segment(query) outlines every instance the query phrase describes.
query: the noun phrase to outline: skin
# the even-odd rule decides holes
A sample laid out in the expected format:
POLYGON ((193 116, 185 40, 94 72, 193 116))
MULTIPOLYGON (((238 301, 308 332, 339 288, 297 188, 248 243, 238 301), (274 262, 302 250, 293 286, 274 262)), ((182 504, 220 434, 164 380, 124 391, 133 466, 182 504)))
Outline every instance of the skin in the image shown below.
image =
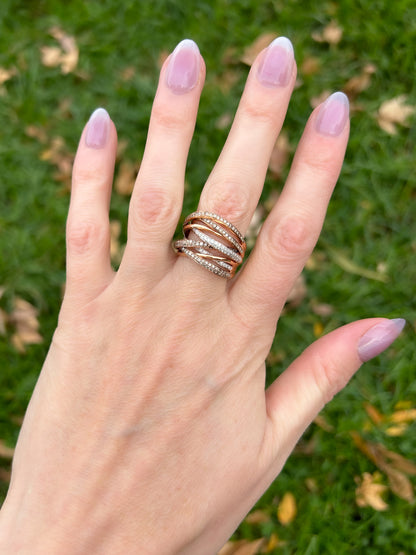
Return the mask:
MULTIPOLYGON (((327 335, 308 347, 266 391, 265 362, 285 300, 317 241, 328 203, 340 171, 349 133, 349 121, 336 137, 319 133, 316 124, 322 105, 312 113, 299 144, 285 188, 260 233, 254 250, 235 279, 228 281, 209 273, 185 257, 176 257, 170 245, 182 208, 185 167, 205 73, 204 63, 200 57, 199 79, 194 89, 179 95, 168 88, 166 77, 169 58, 163 67, 152 112, 146 150, 131 200, 127 247, 117 274, 110 265, 108 215, 117 139, 113 122, 104 148, 88 148, 83 131, 75 161, 67 231, 67 285, 58 325, 24 422, 16 451, 9 494, 0 514, 0 552, 6 554, 167 554, 206 555, 216 553, 279 472, 301 434, 324 405, 346 384, 361 364, 356 348, 361 335, 383 319, 357 321, 327 335)), ((287 86, 265 86, 258 81, 257 71, 265 56, 264 50, 253 64, 227 143, 201 194, 200 208, 221 214, 245 233, 258 201, 271 152, 283 122, 296 77, 295 63, 287 86)))

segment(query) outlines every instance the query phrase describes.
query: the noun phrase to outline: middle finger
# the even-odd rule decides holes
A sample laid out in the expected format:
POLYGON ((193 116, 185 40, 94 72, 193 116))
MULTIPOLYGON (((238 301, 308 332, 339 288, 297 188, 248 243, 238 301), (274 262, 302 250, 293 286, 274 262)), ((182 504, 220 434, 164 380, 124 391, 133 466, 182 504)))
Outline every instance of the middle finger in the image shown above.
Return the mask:
POLYGON ((246 231, 258 202, 263 186, 272 150, 282 126, 296 77, 296 66, 291 42, 286 37, 279 37, 267 48, 259 54, 252 67, 230 133, 220 156, 202 192, 199 206, 199 210, 206 210, 220 215, 238 227, 242 233, 246 231))

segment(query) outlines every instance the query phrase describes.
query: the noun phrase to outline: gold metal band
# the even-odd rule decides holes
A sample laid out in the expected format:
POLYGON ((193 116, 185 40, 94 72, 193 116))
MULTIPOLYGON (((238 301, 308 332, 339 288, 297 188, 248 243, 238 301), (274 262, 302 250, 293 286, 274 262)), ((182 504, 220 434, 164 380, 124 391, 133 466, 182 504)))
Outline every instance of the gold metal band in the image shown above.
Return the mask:
POLYGON ((211 212, 198 211, 191 214, 185 219, 183 226, 184 239, 174 241, 173 245, 177 254, 187 256, 214 274, 229 279, 234 276, 237 268, 242 261, 246 250, 246 243, 243 236, 235 226, 224 218, 211 212))

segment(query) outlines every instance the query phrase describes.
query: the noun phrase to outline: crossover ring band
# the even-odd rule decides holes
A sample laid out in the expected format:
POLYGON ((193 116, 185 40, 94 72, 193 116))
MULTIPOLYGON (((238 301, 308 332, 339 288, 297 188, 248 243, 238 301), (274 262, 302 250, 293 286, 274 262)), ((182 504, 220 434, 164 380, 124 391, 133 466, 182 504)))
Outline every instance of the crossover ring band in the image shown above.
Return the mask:
POLYGON ((246 243, 243 236, 235 226, 224 218, 212 212, 198 211, 190 214, 183 223, 183 230, 184 238, 173 242, 173 247, 177 254, 187 256, 209 271, 221 277, 228 279, 232 278, 243 259, 246 248, 246 243))

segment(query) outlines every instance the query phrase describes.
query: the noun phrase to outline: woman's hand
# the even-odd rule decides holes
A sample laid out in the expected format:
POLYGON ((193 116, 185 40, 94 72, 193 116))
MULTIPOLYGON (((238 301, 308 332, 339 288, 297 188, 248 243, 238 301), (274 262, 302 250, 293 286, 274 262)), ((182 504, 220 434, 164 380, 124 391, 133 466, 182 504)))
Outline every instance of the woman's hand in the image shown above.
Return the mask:
MULTIPOLYGON (((115 128, 104 109, 96 110, 83 132, 76 157, 67 230, 67 287, 57 329, 24 422, 15 455, 11 487, 0 517, 0 552, 7 554, 215 554, 279 472, 298 439, 321 408, 341 389, 363 362, 386 348, 400 332, 402 321, 378 319, 355 322, 314 342, 265 392, 265 360, 274 337, 276 324, 287 296, 317 241, 330 197, 340 171, 349 132, 348 100, 338 92, 315 110, 308 121, 283 192, 263 226, 252 254, 236 277, 228 281, 213 274, 186 257, 178 257, 171 248, 171 240, 181 214, 186 161, 206 69, 195 43, 184 40, 164 64, 152 112, 146 149, 130 204, 128 241, 119 270, 115 273, 110 264, 109 206, 117 141, 115 128)), ((252 67, 229 137, 202 193, 198 208, 220 214, 245 233, 258 202, 272 149, 282 125, 297 74, 290 41, 281 37, 260 54, 252 67)))

